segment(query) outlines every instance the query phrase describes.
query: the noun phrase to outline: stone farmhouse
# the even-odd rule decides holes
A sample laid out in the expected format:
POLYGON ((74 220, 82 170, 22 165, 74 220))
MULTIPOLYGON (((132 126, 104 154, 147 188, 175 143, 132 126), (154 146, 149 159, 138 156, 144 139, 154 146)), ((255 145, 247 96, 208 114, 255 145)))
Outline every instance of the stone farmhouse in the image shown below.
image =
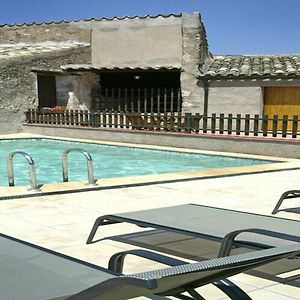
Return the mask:
POLYGON ((209 52, 205 28, 199 13, 122 17, 43 23, 0 25, 0 132, 5 133, 21 131, 25 111, 29 108, 48 108, 63 107, 75 109, 102 110, 135 110, 157 112, 162 111, 178 111, 205 114, 219 113, 246 114, 257 114, 300 115, 300 55, 214 55, 209 52))

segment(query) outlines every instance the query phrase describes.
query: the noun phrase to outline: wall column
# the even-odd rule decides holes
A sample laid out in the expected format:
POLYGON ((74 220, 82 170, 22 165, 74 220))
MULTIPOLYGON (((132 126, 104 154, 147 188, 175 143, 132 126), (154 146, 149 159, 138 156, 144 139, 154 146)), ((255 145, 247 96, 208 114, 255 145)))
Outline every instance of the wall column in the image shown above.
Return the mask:
POLYGON ((73 76, 73 87, 74 97, 76 97, 79 101, 81 105, 85 105, 88 110, 92 110, 92 91, 94 87, 98 85, 99 79, 99 75, 94 73, 81 73, 83 74, 73 76))
POLYGON ((183 13, 182 18, 183 49, 182 63, 181 85, 183 101, 182 110, 184 112, 199 113, 203 113, 204 109, 204 91, 203 87, 199 87, 197 78, 200 73, 199 68, 208 56, 208 47, 207 45, 205 29, 198 13, 188 14, 183 13))

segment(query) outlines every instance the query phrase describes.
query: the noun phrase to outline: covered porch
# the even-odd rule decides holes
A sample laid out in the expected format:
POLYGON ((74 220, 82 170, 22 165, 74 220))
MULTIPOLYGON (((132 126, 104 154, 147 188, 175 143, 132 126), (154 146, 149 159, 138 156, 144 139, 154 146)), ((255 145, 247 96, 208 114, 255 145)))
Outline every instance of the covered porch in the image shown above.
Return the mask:
POLYGON ((181 69, 176 67, 138 67, 134 68, 106 67, 93 67, 90 65, 69 65, 62 66, 60 71, 48 72, 44 72, 41 70, 34 70, 37 74, 38 109, 50 108, 55 110, 70 109, 80 109, 92 111, 111 111, 125 112, 129 111, 134 112, 152 113, 181 112, 182 108, 182 102, 180 78, 181 74, 181 69))

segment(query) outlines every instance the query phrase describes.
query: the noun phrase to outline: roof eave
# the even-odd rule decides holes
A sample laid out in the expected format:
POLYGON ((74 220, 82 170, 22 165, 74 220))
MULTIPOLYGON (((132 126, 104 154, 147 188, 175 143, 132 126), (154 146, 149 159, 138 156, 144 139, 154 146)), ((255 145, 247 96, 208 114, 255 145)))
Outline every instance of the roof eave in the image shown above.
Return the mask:
POLYGON ((50 21, 41 22, 21 23, 12 23, 14 24, 4 23, 0 24, 0 27, 12 27, 17 26, 15 27, 30 26, 36 25, 38 26, 42 25, 61 24, 65 24, 82 22, 86 22, 103 21, 103 20, 108 21, 118 20, 131 19, 144 19, 148 18, 151 19, 160 17, 165 18, 174 17, 178 18, 182 17, 182 13, 177 13, 163 14, 159 13, 161 14, 150 15, 152 14, 144 15, 138 15, 128 16, 128 15, 120 17, 116 16, 110 17, 95 18, 83 19, 70 20, 50 21))
POLYGON ((230 75, 226 76, 222 76, 218 75, 219 76, 205 75, 199 75, 197 78, 201 80, 246 80, 246 79, 251 80, 255 80, 262 79, 260 80, 267 79, 300 79, 300 74, 292 75, 284 75, 280 74, 282 75, 252 75, 238 76, 230 75))

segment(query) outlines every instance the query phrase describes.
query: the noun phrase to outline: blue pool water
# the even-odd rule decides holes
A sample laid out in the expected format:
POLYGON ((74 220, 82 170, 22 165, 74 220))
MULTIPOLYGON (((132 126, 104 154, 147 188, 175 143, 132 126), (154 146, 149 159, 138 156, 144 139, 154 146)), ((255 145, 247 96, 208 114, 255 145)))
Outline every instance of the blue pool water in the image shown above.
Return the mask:
MULTIPOLYGON (((81 148, 88 152, 93 157, 94 173, 96 179, 137 175, 154 174, 173 172, 210 169, 273 163, 272 161, 249 159, 210 155, 192 154, 177 152, 155 150, 85 143, 47 139, 17 139, 13 140, 0 140, 0 185, 4 186, 8 185, 7 174, 7 157, 10 152, 17 151, 23 151, 31 155, 34 160, 36 168, 36 175, 38 184, 57 182, 62 182, 61 159, 63 151, 72 148, 81 148)), ((69 181, 87 180, 87 171, 86 160, 82 154, 74 152, 69 154, 69 181)), ((13 160, 15 180, 15 185, 29 185, 29 177, 28 164, 22 156, 16 155, 13 160)))

